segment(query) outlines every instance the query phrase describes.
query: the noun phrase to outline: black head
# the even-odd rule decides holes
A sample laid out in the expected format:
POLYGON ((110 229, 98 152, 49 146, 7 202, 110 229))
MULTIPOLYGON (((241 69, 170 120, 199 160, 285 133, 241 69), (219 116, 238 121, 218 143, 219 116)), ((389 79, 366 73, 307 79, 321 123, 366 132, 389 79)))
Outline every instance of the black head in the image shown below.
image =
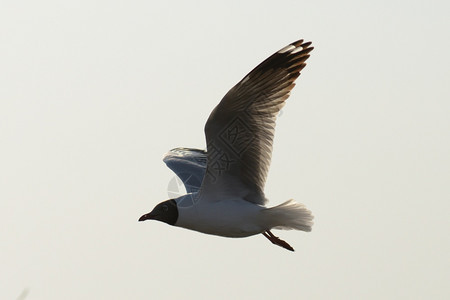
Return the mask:
POLYGON ((175 224, 178 218, 178 209, 175 200, 171 199, 160 203, 149 213, 144 215, 139 218, 139 221, 143 221, 151 219, 161 221, 171 225, 175 224))

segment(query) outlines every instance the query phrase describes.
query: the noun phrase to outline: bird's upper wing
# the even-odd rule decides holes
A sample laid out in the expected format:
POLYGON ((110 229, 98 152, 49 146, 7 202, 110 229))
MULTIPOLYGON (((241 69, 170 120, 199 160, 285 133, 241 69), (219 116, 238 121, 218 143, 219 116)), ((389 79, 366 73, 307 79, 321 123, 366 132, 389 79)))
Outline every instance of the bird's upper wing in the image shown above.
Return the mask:
POLYGON ((207 158, 206 151, 197 149, 187 148, 174 148, 164 155, 163 160, 166 164, 182 181, 186 189, 187 193, 197 192, 200 188, 202 182, 206 171, 207 158))
POLYGON ((273 138, 276 118, 295 84, 294 82, 305 66, 305 62, 309 57, 309 52, 313 50, 310 43, 299 40, 283 48, 262 62, 229 91, 211 113, 205 126, 205 131, 207 146, 207 171, 201 189, 202 193, 227 197, 236 196, 257 204, 264 204, 266 200, 263 191, 271 159, 273 138))

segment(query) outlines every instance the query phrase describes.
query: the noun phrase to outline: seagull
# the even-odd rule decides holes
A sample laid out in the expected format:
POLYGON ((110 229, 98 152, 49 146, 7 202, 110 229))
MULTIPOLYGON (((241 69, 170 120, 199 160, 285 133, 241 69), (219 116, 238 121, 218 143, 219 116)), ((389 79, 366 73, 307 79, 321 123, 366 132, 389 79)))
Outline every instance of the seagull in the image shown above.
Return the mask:
POLYGON ((273 207, 265 206, 268 200, 263 192, 270 165, 276 119, 289 96, 301 71, 305 66, 312 50, 311 43, 299 40, 288 45, 269 57, 256 67, 229 91, 211 113, 205 125, 206 147, 207 151, 189 148, 176 148, 171 150, 164 156, 163 161, 181 180, 186 188, 187 194, 174 199, 167 200, 156 205, 152 211, 140 217, 138 221, 155 220, 175 226, 208 234, 234 238, 246 237, 261 234, 274 244, 294 252, 293 247, 272 233, 272 229, 311 231, 313 220, 311 212, 302 204, 296 202, 292 199, 273 207))

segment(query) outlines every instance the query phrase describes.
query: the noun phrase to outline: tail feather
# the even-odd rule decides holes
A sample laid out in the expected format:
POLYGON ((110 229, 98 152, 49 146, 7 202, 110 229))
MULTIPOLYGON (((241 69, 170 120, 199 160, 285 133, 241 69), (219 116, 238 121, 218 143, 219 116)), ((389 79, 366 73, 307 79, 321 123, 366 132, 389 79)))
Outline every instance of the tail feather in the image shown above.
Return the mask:
POLYGON ((299 230, 309 232, 311 231, 313 223, 313 216, 310 210, 309 210, 302 204, 296 202, 292 199, 291 199, 277 206, 270 208, 264 210, 265 217, 271 226, 271 228, 277 229, 288 230, 299 230))

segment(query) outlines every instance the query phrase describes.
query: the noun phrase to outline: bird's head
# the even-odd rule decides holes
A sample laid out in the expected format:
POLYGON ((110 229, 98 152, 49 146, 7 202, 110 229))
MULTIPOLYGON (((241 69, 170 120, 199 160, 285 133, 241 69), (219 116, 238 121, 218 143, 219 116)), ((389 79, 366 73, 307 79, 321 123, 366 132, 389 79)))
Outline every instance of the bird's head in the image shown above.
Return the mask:
POLYGON ((156 220, 167 223, 167 224, 174 225, 176 222, 178 218, 178 210, 176 202, 174 199, 172 199, 162 202, 155 206, 155 208, 150 212, 140 217, 138 221, 143 221, 151 219, 156 220))

